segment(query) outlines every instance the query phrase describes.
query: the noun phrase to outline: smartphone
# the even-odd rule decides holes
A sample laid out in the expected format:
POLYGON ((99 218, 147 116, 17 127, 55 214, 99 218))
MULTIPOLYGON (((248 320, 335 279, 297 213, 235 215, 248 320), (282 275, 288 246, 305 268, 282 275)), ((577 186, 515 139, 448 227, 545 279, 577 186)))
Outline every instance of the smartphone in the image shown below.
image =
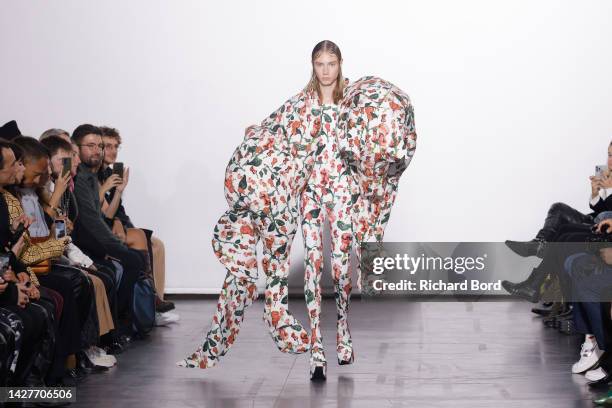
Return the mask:
POLYGON ((598 165, 596 166, 595 167, 595 176, 598 177, 602 177, 604 172, 608 170, 608 167, 605 165, 598 165))
POLYGON ((4 254, 0 254, 0 278, 8 270, 10 263, 10 257, 8 254, 2 253, 4 254))
POLYGON ((17 226, 17 227, 15 231, 12 235, 10 239, 8 244, 9 248, 13 246, 21 237, 25 231, 25 226, 23 222, 17 226))
POLYGON ((66 157, 62 159, 62 177, 63 177, 67 176, 65 175, 71 172, 72 168, 72 158, 70 157, 66 157))
POLYGON ((57 240, 66 236, 66 225, 64 220, 62 219, 57 219, 54 221, 55 229, 55 236, 57 240))
POLYGON ((115 162, 113 165, 113 174, 115 174, 122 178, 123 178, 124 172, 124 164, 121 162, 115 162))

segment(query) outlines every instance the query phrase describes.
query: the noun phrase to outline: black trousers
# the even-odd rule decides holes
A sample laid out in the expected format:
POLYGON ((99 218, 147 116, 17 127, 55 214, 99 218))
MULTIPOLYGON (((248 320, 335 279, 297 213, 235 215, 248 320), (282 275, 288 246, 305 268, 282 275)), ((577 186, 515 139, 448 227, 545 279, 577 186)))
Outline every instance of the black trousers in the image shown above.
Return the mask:
POLYGON ((33 365, 38 357, 40 352, 45 333, 47 315, 43 307, 31 304, 24 308, 14 305, 4 306, 4 308, 16 314, 23 323, 23 335, 21 341, 21 347, 17 364, 11 383, 13 385, 24 385, 25 381, 31 370, 33 365))
POLYGON ((540 230, 536 236, 536 239, 547 241, 554 241, 559 234, 563 232, 568 232, 568 230, 560 231, 561 228, 569 224, 574 224, 574 226, 568 228, 580 228, 577 224, 583 226, 581 227, 592 225, 594 221, 592 216, 584 214, 563 203, 555 203, 550 208, 547 214, 544 225, 540 230))

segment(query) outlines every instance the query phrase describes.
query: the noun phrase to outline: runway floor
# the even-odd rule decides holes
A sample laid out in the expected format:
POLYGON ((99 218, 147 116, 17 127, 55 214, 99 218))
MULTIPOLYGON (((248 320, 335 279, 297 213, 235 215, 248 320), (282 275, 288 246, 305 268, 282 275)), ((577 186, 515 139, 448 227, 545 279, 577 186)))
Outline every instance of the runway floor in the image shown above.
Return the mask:
MULTIPOLYGON (((263 305, 260 300, 247 310, 245 322, 234 346, 217 367, 206 370, 175 367, 175 362, 195 350, 211 317, 216 301, 181 299, 175 302, 181 318, 180 324, 156 328, 148 340, 137 342, 118 358, 118 366, 103 374, 92 374, 77 387, 77 407, 276 407, 483 407, 592 407, 591 399, 606 391, 591 393, 583 376, 570 374, 570 366, 578 357, 581 337, 562 335, 552 329, 547 329, 529 311, 531 304, 516 302, 442 303, 415 303, 395 301, 375 302, 357 299, 352 302, 350 319, 356 357, 354 365, 338 366, 335 360, 335 306, 332 300, 323 300, 323 332, 328 361, 328 380, 324 383, 311 383, 308 377, 308 355, 285 355, 276 349, 261 320, 263 305)), ((306 324, 306 310, 303 300, 290 299, 291 310, 306 324)))

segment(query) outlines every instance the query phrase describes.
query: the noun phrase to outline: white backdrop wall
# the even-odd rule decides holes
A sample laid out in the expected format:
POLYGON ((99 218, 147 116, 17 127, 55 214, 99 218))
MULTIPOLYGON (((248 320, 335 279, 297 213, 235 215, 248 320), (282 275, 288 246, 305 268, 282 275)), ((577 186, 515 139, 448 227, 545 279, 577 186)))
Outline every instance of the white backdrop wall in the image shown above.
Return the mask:
MULTIPOLYGON (((0 124, 15 118, 24 134, 38 137, 46 128, 59 127, 71 131, 80 123, 116 126, 125 138, 120 157, 132 170, 125 204, 136 225, 152 227, 167 245, 167 292, 210 293, 218 291, 225 273, 209 246, 213 226, 226 207, 222 189, 225 165, 248 125, 260 121, 305 84, 310 74, 309 56, 313 46, 322 39, 333 39, 343 50, 345 75, 352 79, 371 74, 386 78, 408 92, 414 102, 418 139, 416 156, 401 182, 400 191, 387 233, 387 241, 501 241, 508 238, 527 239, 534 235, 551 203, 560 200, 586 212, 589 190, 588 178, 596 165, 605 163, 607 145, 612 137, 612 3, 606 0, 577 2, 556 0, 522 1, 300 1, 115 1, 1 1, 0 6, 0 36, 1 64, 0 124)), ((294 281, 300 282, 302 245, 299 237, 293 248, 294 281)))

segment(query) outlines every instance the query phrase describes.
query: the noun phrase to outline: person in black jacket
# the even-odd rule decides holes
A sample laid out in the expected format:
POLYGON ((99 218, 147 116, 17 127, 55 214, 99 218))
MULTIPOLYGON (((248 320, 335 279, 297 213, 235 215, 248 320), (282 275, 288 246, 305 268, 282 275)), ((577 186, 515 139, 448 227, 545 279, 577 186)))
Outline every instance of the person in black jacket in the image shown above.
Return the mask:
POLYGON ((113 261, 120 263, 123 273, 117 292, 117 313, 120 320, 128 331, 131 326, 131 312, 134 288, 134 284, 145 267, 145 260, 139 252, 131 249, 115 236, 105 221, 101 209, 98 180, 96 172, 102 161, 104 145, 103 146, 100 129, 92 125, 86 124, 77 127, 72 134, 72 139, 79 148, 80 163, 75 181, 74 193, 79 211, 79 216, 76 220, 73 233, 74 242, 80 248, 98 264, 112 267, 113 261))

